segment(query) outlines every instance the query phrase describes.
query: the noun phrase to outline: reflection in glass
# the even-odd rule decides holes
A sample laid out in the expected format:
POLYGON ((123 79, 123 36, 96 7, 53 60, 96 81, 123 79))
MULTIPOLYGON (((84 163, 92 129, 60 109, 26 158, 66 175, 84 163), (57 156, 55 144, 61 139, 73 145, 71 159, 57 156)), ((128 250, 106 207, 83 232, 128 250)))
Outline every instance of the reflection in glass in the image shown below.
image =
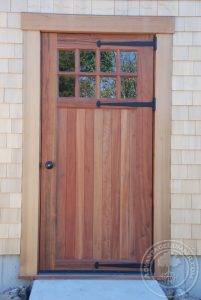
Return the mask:
POLYGON ((80 97, 86 98, 90 98, 95 97, 95 77, 84 76, 79 78, 80 86, 80 97))
POLYGON ((59 96, 62 97, 74 97, 75 95, 75 77, 65 76, 61 75, 63 76, 59 76, 59 96))
POLYGON ((74 51, 59 50, 59 71, 64 71, 71 72, 75 70, 75 55, 74 51))
POLYGON ((116 93, 115 88, 116 90, 116 79, 111 77, 102 77, 100 80, 100 94, 101 98, 115 98, 116 93))
POLYGON ((116 58, 115 60, 116 53, 113 51, 101 51, 100 56, 100 71, 103 72, 115 72, 116 70, 116 58))
POLYGON ((122 72, 126 72, 133 73, 137 71, 137 57, 136 52, 129 52, 121 51, 120 53, 121 69, 122 72))
POLYGON ((95 52, 93 51, 86 51, 82 50, 81 52, 80 50, 80 68, 81 72, 91 72, 95 71, 96 67, 95 60, 95 52))
POLYGON ((122 77, 121 80, 121 97, 124 98, 135 98, 137 94, 136 87, 136 78, 134 77, 122 77))

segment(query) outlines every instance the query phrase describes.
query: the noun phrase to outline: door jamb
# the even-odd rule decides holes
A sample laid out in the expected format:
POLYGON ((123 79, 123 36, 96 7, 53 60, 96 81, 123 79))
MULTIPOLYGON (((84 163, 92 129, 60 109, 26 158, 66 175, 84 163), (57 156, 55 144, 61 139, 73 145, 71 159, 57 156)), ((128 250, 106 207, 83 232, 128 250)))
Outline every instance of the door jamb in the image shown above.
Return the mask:
MULTIPOLYGON (((23 151, 23 173, 22 194, 23 198, 22 207, 22 224, 21 243, 20 266, 20 273, 21 277, 36 277, 38 273, 39 214, 39 182, 40 146, 40 114, 41 98, 40 91, 41 87, 40 78, 41 50, 40 31, 52 31, 54 27, 56 31, 61 31, 61 26, 58 26, 57 20, 61 18, 64 25, 64 31, 69 33, 67 25, 74 20, 74 31, 70 25, 70 32, 79 32, 82 27, 82 32, 89 32, 89 25, 92 19, 94 23, 93 32, 114 33, 120 33, 120 26, 114 26, 114 23, 110 21, 111 17, 101 16, 101 24, 100 21, 100 16, 76 16, 40 14, 22 13, 22 28, 24 32, 24 73, 23 82, 24 124, 23 151), (47 17, 50 22, 47 22, 47 17)), ((117 20, 117 24, 124 24, 127 22, 127 33, 151 33, 156 34, 158 43, 157 47, 155 69, 155 96, 157 100, 157 108, 155 112, 154 147, 154 195, 153 199, 154 205, 154 243, 164 240, 170 240, 170 150, 171 106, 171 87, 172 65, 172 34, 174 31, 174 17, 112 17, 117 20)), ((160 276, 162 271, 158 265, 156 265, 156 276, 160 276)))

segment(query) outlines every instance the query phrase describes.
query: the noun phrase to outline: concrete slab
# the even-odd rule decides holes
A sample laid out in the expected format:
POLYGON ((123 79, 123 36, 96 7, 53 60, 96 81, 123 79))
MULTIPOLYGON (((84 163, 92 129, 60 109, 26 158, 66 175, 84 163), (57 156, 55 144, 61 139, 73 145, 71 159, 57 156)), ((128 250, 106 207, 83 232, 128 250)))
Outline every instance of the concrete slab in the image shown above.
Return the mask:
POLYGON ((33 285, 33 288, 31 293, 30 300, 73 300, 132 300, 150 300, 167 299, 164 293, 160 287, 157 281, 151 280, 146 281, 146 285, 142 280, 36 280, 33 285))

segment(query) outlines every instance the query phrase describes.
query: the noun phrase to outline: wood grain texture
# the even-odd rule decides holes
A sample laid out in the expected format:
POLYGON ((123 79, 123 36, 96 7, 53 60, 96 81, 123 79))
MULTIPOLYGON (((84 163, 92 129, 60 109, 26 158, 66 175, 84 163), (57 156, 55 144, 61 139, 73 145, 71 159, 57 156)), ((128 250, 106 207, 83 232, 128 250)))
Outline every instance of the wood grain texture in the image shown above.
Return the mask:
POLYGON ((48 14, 26 13, 21 13, 21 28, 24 30, 37 30, 41 31, 62 32, 70 32, 74 33, 79 32, 88 33, 92 32, 103 33, 173 33, 175 29, 174 17, 162 17, 148 16, 144 17, 138 16, 94 16, 76 15, 48 14))
POLYGON ((133 111, 131 112, 132 116, 130 119, 130 128, 135 128, 130 134, 130 140, 132 152, 130 155, 130 165, 134 167, 131 168, 130 181, 130 197, 136 200, 133 204, 133 207, 130 207, 129 212, 133 210, 140 212, 140 217, 132 219, 134 223, 133 225, 136 235, 135 240, 129 239, 131 243, 133 243, 135 252, 137 255, 136 259, 141 260, 139 254, 145 252, 147 248, 147 245, 152 245, 153 233, 153 222, 152 218, 153 208, 153 193, 152 189, 153 179, 153 166, 152 162, 153 154, 153 128, 153 112, 150 110, 143 109, 136 111, 135 116, 133 111), (136 177, 136 173, 138 174, 136 177))
POLYGON ((83 240, 83 258, 88 259, 93 257, 93 225, 94 217, 93 213, 94 209, 94 114, 93 110, 86 110, 85 133, 85 147, 84 151, 85 155, 84 162, 84 185, 85 189, 84 194, 84 224, 83 229, 84 233, 83 240))
POLYGON ((21 242, 20 265, 20 274, 25 276, 32 274, 32 275, 37 274, 38 268, 38 239, 39 207, 39 174, 40 152, 40 33, 38 32, 30 31, 25 33, 24 38, 24 49, 25 55, 24 60, 25 64, 24 73, 24 93, 23 98, 24 124, 23 147, 23 164, 22 203, 22 223, 21 242))
MULTIPOLYGON (((38 232, 37 227, 38 225, 40 200, 38 191, 39 189, 39 170, 38 166, 39 158, 40 121, 38 121, 40 111, 40 31, 28 31, 25 33, 25 46, 24 50, 25 60, 24 103, 24 110, 25 114, 24 127, 25 132, 24 136, 23 183, 22 191, 23 195, 22 212, 22 225, 20 269, 21 278, 25 279, 52 278, 72 278, 73 275, 56 276, 57 275, 36 275, 38 268, 38 261, 39 257, 37 249, 38 232), (30 137, 30 131, 32 132, 31 139, 27 138, 26 135, 30 137), (29 142, 29 148, 25 145, 29 142), (34 161, 35 156, 37 158, 35 163, 34 161), (28 180, 31 184, 26 184, 28 180)), ((170 118, 168 116, 167 111, 169 111, 171 106, 171 78, 170 71, 172 63, 172 35, 157 35, 158 41, 158 48, 156 58, 156 80, 155 84, 157 101, 157 107, 156 114, 158 121, 156 121, 154 130, 155 134, 154 149, 155 154, 154 167, 154 242, 170 237, 170 223, 169 219, 170 214, 169 173, 170 166, 165 164, 167 164, 169 155, 166 151, 170 152, 169 139, 170 118), (160 165, 166 165, 162 177, 160 165), (167 217, 167 221, 163 221, 163 215, 167 217), (161 148, 161 154, 157 151, 161 148), (160 200, 162 196, 163 201, 160 200)), ((119 197, 120 193, 119 190, 120 184, 112 185, 112 223, 113 239, 111 249, 113 257, 118 258, 119 245, 118 224, 119 217, 118 213, 119 197)), ((112 151, 116 151, 116 156, 120 158, 120 142, 118 137, 120 134, 120 110, 112 110, 112 151)), ((120 159, 117 160, 112 157, 112 182, 119 182, 120 159)), ((115 279, 120 278, 120 275, 114 275, 115 279)), ((74 275, 77 278, 84 278, 79 275, 74 275)), ((135 151, 133 151, 133 161, 135 151)), ((90 279, 94 275, 89 275, 90 279)), ((131 172, 131 181, 133 176, 131 172)))
MULTIPOLYGON (((157 103, 157 109, 155 115, 155 129, 154 158, 154 242, 156 243, 162 240, 169 240, 171 237, 171 231, 170 227, 171 225, 170 212, 171 202, 170 177, 171 179, 170 170, 171 162, 170 157, 171 141, 171 92, 172 76, 171 78, 172 70, 172 35, 157 35, 158 43, 158 50, 156 54, 156 77, 155 79, 157 103), (162 67, 161 67, 164 61, 170 61, 162 67)), ((162 273, 160 266, 156 265, 156 275, 160 276, 162 273)))
POLYGON ((101 216, 102 218, 101 222, 102 232, 102 239, 101 243, 102 253, 101 255, 102 259, 111 259, 111 243, 112 239, 111 224, 112 219, 111 200, 111 159, 114 154, 111 150, 111 138, 112 140, 111 131, 111 126, 112 122, 111 115, 111 110, 104 110, 103 113, 103 130, 102 135, 103 133, 102 140, 102 201, 101 199, 102 205, 102 212, 101 216))
POLYGON ((77 182, 76 189, 76 212, 77 216, 76 221, 76 243, 75 254, 80 260, 83 256, 84 226, 84 206, 85 184, 85 159, 84 161, 85 155, 84 156, 85 150, 85 110, 79 110, 77 111, 76 138, 76 147, 77 151, 76 152, 76 184, 77 182))
POLYGON ((121 142, 120 138, 121 134, 121 110, 112 110, 111 115, 112 113, 111 136, 111 149, 112 153, 115 153, 115 157, 113 154, 111 157, 111 213, 111 232, 112 236, 111 245, 111 256, 115 259, 119 258, 120 252, 120 238, 119 234, 120 228, 120 189, 121 175, 120 177, 121 171, 121 142))
MULTIPOLYGON (((66 160, 66 164, 67 176, 65 185, 67 190, 67 194, 66 198, 59 199, 66 203, 65 212, 65 231, 62 231, 64 235, 63 237, 66 242, 66 246, 65 257, 71 259, 69 258, 74 258, 75 248, 75 234, 76 202, 76 109, 66 110, 67 116, 67 124, 65 128, 66 133, 67 137, 67 152, 65 160, 66 160)), ((57 218, 61 218, 59 212, 57 209, 57 218)), ((57 188, 62 190, 63 186, 62 185, 57 188)), ((62 137, 58 131, 57 133, 58 136, 62 137)), ((57 229, 58 231, 61 229, 57 229)), ((65 126, 64 124, 61 125, 65 126)))
POLYGON ((102 185, 103 171, 102 167, 103 161, 102 145, 103 129, 103 111, 101 110, 95 110, 94 113, 94 169, 94 208, 93 215, 94 213, 93 232, 93 257, 97 258, 101 257, 102 247, 102 202, 102 195, 103 189, 102 185))
POLYGON ((42 69, 42 118, 41 137, 42 141, 41 154, 41 160, 42 164, 41 173, 41 186, 40 193, 41 191, 40 220, 40 269, 50 269, 54 268, 55 260, 55 248, 56 250, 55 241, 56 217, 56 168, 49 170, 44 167, 46 161, 50 160, 56 163, 56 149, 57 145, 56 136, 56 119, 57 111, 56 107, 57 87, 56 75, 57 63, 57 35, 53 33, 44 33, 42 36, 42 62, 43 60, 42 69))
MULTIPOLYGON (((66 132, 67 122, 67 115, 66 110, 62 109, 58 109, 58 132, 60 132, 60 135, 58 136, 57 145, 57 166, 60 171, 57 176, 57 187, 58 185, 57 194, 57 212, 59 212, 59 216, 57 219, 57 227, 60 228, 65 228, 66 224, 66 201, 61 199, 66 199, 67 197, 67 184, 66 186, 67 178, 67 169, 66 165, 67 147, 67 136, 66 132), (64 188, 59 188, 62 186, 64 188)), ((57 256, 64 259, 65 257, 66 245, 62 230, 58 230, 57 234, 57 238, 56 249, 57 256)))
MULTIPOLYGON (((42 169, 41 192, 41 252, 40 269, 63 270, 80 269, 84 270, 93 269, 96 261, 109 263, 122 262, 140 262, 146 249, 152 245, 153 237, 153 222, 152 218, 153 206, 152 179, 153 167, 152 161, 153 149, 153 111, 149 108, 136 108, 132 109, 107 107, 103 108, 86 108, 80 105, 69 107, 67 98, 62 103, 56 93, 57 72, 55 63, 58 44, 55 41, 55 34, 44 33, 42 38, 43 44, 42 56, 44 60, 43 72, 42 107, 42 161, 55 158, 55 168, 51 170, 42 169)), ((153 49, 138 49, 139 93, 143 101, 153 99, 153 49)), ((68 36, 63 36, 61 41, 68 40, 68 36)))
POLYGON ((61 108, 58 116, 59 120, 58 133, 59 137, 58 150, 58 177, 61 179, 57 181, 57 225, 56 234, 57 238, 56 269, 85 268, 92 269, 96 260, 109 262, 120 261, 135 261, 140 262, 145 251, 152 243, 153 226, 152 213, 153 206, 152 197, 152 113, 151 109, 117 110, 109 109, 105 110, 65 109, 61 108))
MULTIPOLYGON (((115 101, 122 101, 123 99, 121 95, 121 79, 134 77, 136 81, 136 94, 135 101, 150 101, 153 93, 153 85, 146 83, 153 79, 153 73, 148 70, 153 70, 154 56, 153 47, 150 47, 106 46, 102 45, 100 50, 97 46, 97 40, 108 40, 113 42, 126 39, 131 40, 144 40, 148 41, 153 40, 153 35, 149 34, 137 35, 138 34, 127 35, 129 34, 119 35, 112 34, 108 35, 91 33, 90 35, 82 34, 58 34, 58 49, 75 49, 75 70, 71 72, 66 71, 58 72, 58 75, 67 76, 75 76, 75 95, 68 97, 68 102, 65 97, 59 97, 59 107, 80 108, 96 108, 96 101, 99 99, 111 101, 112 99, 107 98, 102 99, 100 94, 100 79, 106 76, 114 78, 116 83, 116 94, 115 101), (93 75, 96 81, 94 97, 91 97, 86 100, 79 95, 79 80, 80 76, 92 76, 91 72, 81 72, 79 65, 79 51, 85 49, 96 52, 96 69, 93 73, 93 75), (100 63, 100 51, 115 51, 115 59, 116 67, 113 72, 101 72, 100 63), (134 51, 136 58, 136 70, 133 72, 123 72, 121 69, 121 51, 134 51)), ((133 99, 126 99, 129 101, 133 101, 133 99)))
MULTIPOLYGON (((121 142, 121 149, 120 162, 121 166, 120 181, 120 233, 120 259, 126 259, 130 256, 128 252, 129 248, 129 230, 128 225, 129 221, 128 212, 129 206, 128 208, 129 202, 129 193, 130 179, 129 181, 130 173, 130 164, 129 157, 131 149, 129 143, 129 114, 128 110, 121 110, 121 137, 120 135, 121 142)), ((133 198, 132 201, 136 201, 133 198)))

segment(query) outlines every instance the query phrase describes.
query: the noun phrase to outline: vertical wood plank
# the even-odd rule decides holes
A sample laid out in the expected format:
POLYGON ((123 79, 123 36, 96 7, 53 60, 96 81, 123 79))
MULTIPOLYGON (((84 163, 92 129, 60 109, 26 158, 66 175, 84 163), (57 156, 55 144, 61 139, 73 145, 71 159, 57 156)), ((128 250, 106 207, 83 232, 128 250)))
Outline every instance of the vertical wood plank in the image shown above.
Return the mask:
POLYGON ((102 259, 107 259, 111 258, 111 239, 113 238, 111 234, 111 154, 112 156, 111 149, 111 110, 106 110, 104 111, 103 112, 103 134, 102 147, 103 151, 102 158, 102 169, 103 167, 102 176, 103 176, 102 183, 102 259))
POLYGON ((145 252, 153 243, 153 118, 154 114, 153 111, 146 109, 148 110, 142 110, 141 124, 142 132, 142 139, 141 137, 142 143, 141 148, 144 154, 141 158, 141 169, 143 173, 143 182, 141 188, 141 195, 143 195, 143 201, 141 201, 141 207, 142 217, 142 221, 144 225, 144 234, 141 245, 142 249, 141 253, 145 252), (146 208, 147 212, 146 214, 144 208, 146 208))
POLYGON ((64 259, 65 257, 66 245, 64 237, 65 236, 66 228, 65 220, 66 216, 66 208, 67 186, 66 184, 67 180, 67 171, 66 167, 67 151, 67 134, 66 130, 67 118, 67 109, 58 109, 58 128, 57 151, 57 166, 56 166, 58 170, 57 177, 57 224, 56 228, 57 232, 56 239, 57 240, 56 247, 56 257, 60 259, 64 259))
POLYGON ((66 212, 65 210, 66 215, 65 219, 66 223, 65 228, 66 228, 65 235, 66 245, 65 258, 75 258, 75 245, 76 211, 76 109, 67 109, 67 124, 66 128, 67 132, 67 156, 66 163, 67 177, 66 184, 67 188, 66 205, 66 212))
POLYGON ((23 160, 22 205, 22 222, 21 243, 20 266, 20 273, 22 276, 31 275, 36 275, 38 268, 38 253, 39 239, 38 234, 39 230, 38 226, 39 222, 39 174, 40 152, 40 31, 29 31, 24 33, 24 51, 25 55, 24 60, 24 74, 23 78, 24 86, 23 102, 24 120, 23 151, 23 160))
POLYGON ((130 149, 129 144, 129 114, 128 110, 121 110, 121 171, 120 194, 120 259, 128 259, 129 255, 128 256, 129 242, 129 231, 128 233, 129 225, 128 211, 129 207, 129 177, 130 173, 129 158, 130 149))
POLYGON ((103 127, 103 111, 101 110, 95 110, 94 113, 94 198, 93 229, 93 257, 96 258, 101 258, 102 246, 102 191, 102 176, 103 178, 102 169, 102 149, 103 127))
POLYGON ((121 156, 121 110, 112 110, 112 123, 111 128, 112 126, 111 149, 112 154, 111 161, 111 224, 111 257, 114 259, 118 259, 120 254, 120 237, 119 239, 120 231, 120 186, 121 156))
POLYGON ((154 240, 158 241, 162 239, 168 239, 170 236, 170 138, 171 102, 171 78, 172 64, 170 63, 166 64, 162 69, 161 66, 165 60, 171 62, 172 60, 172 36, 170 35, 165 36, 161 34, 157 35, 158 43, 158 50, 156 53, 156 86, 157 108, 155 115, 155 126, 154 165, 154 174, 155 178, 154 185, 155 211, 155 220, 156 218, 154 229, 154 240), (161 173, 161 169, 165 170, 167 171, 161 173))
POLYGON ((137 149, 137 143, 139 143, 138 138, 141 134, 138 130, 137 125, 139 120, 137 117, 137 110, 130 110, 129 113, 129 122, 130 126, 129 139, 130 152, 129 157, 130 170, 129 183, 129 230, 128 228, 129 235, 129 255, 131 259, 137 261, 137 253, 139 253, 138 245, 140 242, 140 240, 137 240, 138 233, 140 230, 141 226, 136 226, 138 220, 140 220, 139 214, 142 213, 138 209, 137 204, 140 198, 139 191, 139 182, 138 182, 140 174, 138 174, 139 168, 137 168, 138 161, 139 159, 137 149))
POLYGON ((152 211, 153 207, 152 178, 152 150, 153 146, 152 141, 152 111, 148 109, 138 109, 130 113, 130 127, 132 130, 130 133, 130 149, 134 150, 130 154, 130 201, 129 203, 130 207, 129 212, 133 211, 131 216, 129 217, 132 223, 133 229, 129 228, 129 233, 134 232, 133 236, 130 236, 130 252, 136 260, 141 261, 142 257, 145 252, 152 244, 152 211))
POLYGON ((93 259, 93 223, 94 195, 94 110, 86 110, 85 134, 85 153, 84 170, 85 168, 84 177, 84 184, 85 188, 84 197, 84 233, 83 237, 84 241, 83 242, 84 246, 83 251, 83 258, 88 259, 93 259))
MULTIPOLYGON (((156 64, 155 91, 157 102, 157 109, 155 113, 155 134, 154 141, 155 139, 154 148, 154 243, 163 240, 168 240, 171 236, 170 227, 171 223, 170 216, 170 203, 171 199, 170 192, 170 151, 171 147, 170 143, 171 131, 171 92, 172 76, 171 78, 172 70, 172 35, 167 35, 157 34, 158 48, 156 54, 156 64), (164 61, 168 62, 164 65, 164 61)), ((159 277, 161 273, 160 267, 156 264, 156 273, 159 277)))
POLYGON ((54 269, 55 261, 55 236, 56 214, 56 168, 49 170, 44 167, 44 163, 49 160, 56 162, 56 115, 57 111, 56 107, 57 95, 57 77, 56 73, 57 67, 57 33, 44 33, 42 36, 42 60, 43 62, 42 69, 42 132, 41 137, 42 141, 41 158, 42 162, 41 175, 41 198, 40 242, 40 269, 54 269))
POLYGON ((85 148, 85 110, 81 109, 77 109, 76 130, 76 221, 75 252, 75 257, 79 259, 83 258, 83 250, 84 244, 83 246, 84 240, 83 241, 84 220, 84 194, 85 190, 84 179, 85 181, 84 173, 85 175, 84 170, 85 148))

